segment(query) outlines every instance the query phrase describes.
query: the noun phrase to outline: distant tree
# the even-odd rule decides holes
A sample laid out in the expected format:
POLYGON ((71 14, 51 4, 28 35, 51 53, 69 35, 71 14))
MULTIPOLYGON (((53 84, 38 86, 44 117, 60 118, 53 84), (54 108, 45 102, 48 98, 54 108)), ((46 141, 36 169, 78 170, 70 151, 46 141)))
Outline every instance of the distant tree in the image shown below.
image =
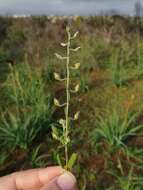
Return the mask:
POLYGON ((120 11, 116 9, 108 9, 110 10, 105 10, 100 12, 100 15, 105 16, 110 16, 121 15, 120 11))
POLYGON ((139 18, 143 16, 143 7, 140 1, 137 1, 135 4, 135 16, 139 18))
POLYGON ((7 36, 7 32, 9 28, 12 24, 12 19, 8 17, 4 17, 0 16, 0 45, 1 45, 7 36))

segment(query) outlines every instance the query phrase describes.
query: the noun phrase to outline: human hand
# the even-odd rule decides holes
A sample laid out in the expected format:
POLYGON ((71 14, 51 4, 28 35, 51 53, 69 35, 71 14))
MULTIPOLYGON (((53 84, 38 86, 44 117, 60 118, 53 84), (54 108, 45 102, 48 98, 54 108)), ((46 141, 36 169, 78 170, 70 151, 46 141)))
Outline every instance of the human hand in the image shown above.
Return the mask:
POLYGON ((71 173, 64 170, 60 167, 47 167, 49 168, 39 169, 35 169, 24 171, 14 173, 7 176, 3 177, 0 178, 0 190, 74 190, 76 182, 76 180, 74 176, 71 173))

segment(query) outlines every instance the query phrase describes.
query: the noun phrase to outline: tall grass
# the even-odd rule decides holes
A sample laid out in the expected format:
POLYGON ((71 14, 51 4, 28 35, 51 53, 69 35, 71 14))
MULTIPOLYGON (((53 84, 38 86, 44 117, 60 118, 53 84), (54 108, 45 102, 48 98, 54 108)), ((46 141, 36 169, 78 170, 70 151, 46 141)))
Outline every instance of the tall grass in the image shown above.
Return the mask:
POLYGON ((143 131, 143 125, 141 124, 136 124, 136 120, 139 114, 140 113, 130 113, 130 111, 128 110, 123 114, 115 109, 111 111, 107 111, 107 114, 104 115, 104 118, 103 116, 99 116, 99 118, 96 123, 97 127, 94 132, 93 135, 93 141, 94 139, 97 143, 103 141, 101 142, 105 142, 109 148, 109 151, 113 152, 116 151, 121 148, 121 147, 126 148, 126 141, 131 137, 135 136, 139 134, 142 129, 143 131))
POLYGON ((10 72, 6 81, 4 84, 5 93, 9 101, 9 105, 8 110, 6 109, 2 115, 2 119, 0 127, 0 139, 2 143, 7 146, 23 148, 24 149, 28 149, 33 141, 41 131, 44 131, 50 124, 53 111, 50 94, 45 92, 46 85, 42 77, 41 71, 31 67, 30 65, 24 63, 19 65, 13 66, 10 65, 10 72))

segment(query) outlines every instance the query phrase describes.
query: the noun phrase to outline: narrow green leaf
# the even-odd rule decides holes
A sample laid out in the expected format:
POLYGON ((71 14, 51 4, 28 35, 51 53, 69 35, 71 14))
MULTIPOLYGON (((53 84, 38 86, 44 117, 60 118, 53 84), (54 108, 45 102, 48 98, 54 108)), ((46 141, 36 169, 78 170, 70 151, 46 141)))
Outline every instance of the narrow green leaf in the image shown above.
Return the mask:
POLYGON ((58 165, 62 167, 62 163, 59 155, 58 153, 56 156, 56 158, 58 165))
POLYGON ((77 159, 77 154, 75 153, 73 153, 70 158, 68 162, 68 169, 70 169, 71 170, 77 159))

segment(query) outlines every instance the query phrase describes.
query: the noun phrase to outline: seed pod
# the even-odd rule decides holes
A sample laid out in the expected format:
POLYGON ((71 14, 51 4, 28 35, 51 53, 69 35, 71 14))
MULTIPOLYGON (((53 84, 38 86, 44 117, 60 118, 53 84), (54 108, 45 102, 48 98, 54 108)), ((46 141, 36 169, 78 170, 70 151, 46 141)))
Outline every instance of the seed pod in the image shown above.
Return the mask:
POLYGON ((80 111, 76 112, 74 116, 74 120, 78 120, 80 112, 78 112, 80 111))
POLYGON ((59 140, 58 139, 58 138, 56 134, 54 133, 52 133, 52 135, 53 139, 59 140))
POLYGON ((67 43, 61 43, 62 48, 63 47, 66 47, 67 45, 67 43))
POLYGON ((76 63, 74 67, 76 70, 79 69, 80 65, 80 63, 76 63))
POLYGON ((63 126, 65 126, 65 120, 64 119, 60 119, 59 121, 59 125, 60 124, 63 126))
POLYGON ((80 85, 78 83, 75 87, 75 92, 78 92, 80 87, 80 85))
POLYGON ((52 129, 52 137, 57 140, 59 140, 59 136, 57 128, 53 126, 52 129))
POLYGON ((82 48, 80 47, 78 47, 74 49, 71 49, 71 51, 76 52, 80 49, 82 48))
POLYGON ((54 73, 54 78, 57 80, 61 80, 60 75, 58 73, 54 73))
POLYGON ((73 35, 72 39, 75 39, 79 33, 78 31, 73 35))
POLYGON ((60 107, 60 103, 59 102, 55 97, 54 99, 54 105, 60 107))
POLYGON ((62 56, 56 53, 55 52, 55 56, 59 59, 62 60, 64 58, 62 56))

